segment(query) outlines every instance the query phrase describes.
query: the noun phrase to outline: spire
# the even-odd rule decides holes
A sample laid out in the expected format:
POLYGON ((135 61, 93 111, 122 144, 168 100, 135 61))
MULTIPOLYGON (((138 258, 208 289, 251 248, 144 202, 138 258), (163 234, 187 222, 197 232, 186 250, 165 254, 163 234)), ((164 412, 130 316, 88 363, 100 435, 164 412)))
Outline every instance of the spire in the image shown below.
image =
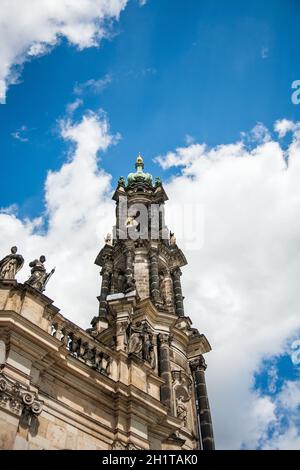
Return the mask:
POLYGON ((143 159, 140 152, 139 152, 138 156, 136 160, 135 167, 138 173, 139 173, 143 172, 144 164, 143 159))

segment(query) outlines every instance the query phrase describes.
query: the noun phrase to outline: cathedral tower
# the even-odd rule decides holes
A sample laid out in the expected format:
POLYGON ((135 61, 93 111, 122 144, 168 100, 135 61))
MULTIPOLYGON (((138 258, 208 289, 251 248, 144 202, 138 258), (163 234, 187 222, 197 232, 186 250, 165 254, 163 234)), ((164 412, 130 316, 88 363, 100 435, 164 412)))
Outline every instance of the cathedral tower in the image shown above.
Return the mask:
POLYGON ((92 332, 102 341, 110 345, 113 337, 117 349, 126 351, 132 363, 149 365, 163 381, 160 388, 160 397, 170 415, 181 419, 183 425, 181 431, 190 441, 190 445, 208 449, 214 449, 213 432, 204 375, 206 367, 203 355, 211 349, 206 337, 193 327, 190 318, 185 315, 181 282, 181 268, 187 264, 185 256, 177 245, 175 236, 170 232, 165 224, 164 209, 168 197, 159 178, 154 181, 149 173, 145 173, 143 159, 139 153, 135 165, 136 172, 128 174, 127 181, 120 177, 113 199, 116 203, 116 224, 113 229, 113 237, 108 234, 104 246, 94 262, 101 267, 102 282, 99 300, 99 315, 92 320, 92 332))
POLYGON ((213 430, 205 380, 206 365, 203 355, 211 350, 209 342, 192 324, 184 309, 181 281, 181 268, 188 262, 165 224, 164 208, 167 197, 159 177, 153 182, 151 175, 144 172, 143 158, 139 155, 136 161, 135 172, 128 175, 127 180, 120 178, 113 199, 116 203, 116 221, 112 236, 108 235, 95 261, 101 268, 101 283, 98 312, 92 320, 91 328, 84 330, 62 315, 51 299, 45 295, 46 286, 55 269, 47 273, 44 256, 29 263, 31 273, 26 283, 19 283, 15 277, 25 262, 15 246, 0 262, 0 449, 91 449, 100 450, 119 449, 190 450, 199 449, 214 450, 213 430))

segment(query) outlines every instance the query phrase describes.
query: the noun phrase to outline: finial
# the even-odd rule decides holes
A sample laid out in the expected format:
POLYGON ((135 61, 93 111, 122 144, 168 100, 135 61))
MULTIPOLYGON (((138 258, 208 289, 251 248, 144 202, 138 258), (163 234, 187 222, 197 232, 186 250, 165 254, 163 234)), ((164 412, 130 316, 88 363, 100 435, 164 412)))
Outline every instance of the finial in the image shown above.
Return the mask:
POLYGON ((139 152, 138 156, 136 160, 135 167, 137 170, 138 168, 142 169, 144 168, 144 164, 143 159, 140 152, 139 152))

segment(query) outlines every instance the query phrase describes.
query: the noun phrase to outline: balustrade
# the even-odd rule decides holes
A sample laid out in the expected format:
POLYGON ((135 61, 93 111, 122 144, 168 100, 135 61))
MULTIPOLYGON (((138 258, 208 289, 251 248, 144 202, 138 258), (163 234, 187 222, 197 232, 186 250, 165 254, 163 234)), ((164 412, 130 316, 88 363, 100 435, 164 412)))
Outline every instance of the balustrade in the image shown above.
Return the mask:
POLYGON ((112 358, 105 350, 106 348, 93 338, 83 331, 78 330, 78 328, 72 327, 72 324, 65 320, 53 318, 49 330, 51 331, 51 335, 58 339, 69 352, 71 356, 79 360, 100 373, 106 375, 110 376, 112 358))

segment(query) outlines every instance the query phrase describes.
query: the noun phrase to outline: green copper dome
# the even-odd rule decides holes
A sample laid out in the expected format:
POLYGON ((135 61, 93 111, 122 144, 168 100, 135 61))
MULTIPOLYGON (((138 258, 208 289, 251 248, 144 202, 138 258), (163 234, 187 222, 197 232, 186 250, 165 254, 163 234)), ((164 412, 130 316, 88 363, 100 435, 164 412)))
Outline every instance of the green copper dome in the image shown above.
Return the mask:
POLYGON ((135 173, 130 173, 127 178, 127 186, 129 187, 136 183, 143 183, 152 186, 152 175, 148 173, 143 173, 144 163, 141 155, 139 154, 136 161, 135 165, 136 171, 135 173))

